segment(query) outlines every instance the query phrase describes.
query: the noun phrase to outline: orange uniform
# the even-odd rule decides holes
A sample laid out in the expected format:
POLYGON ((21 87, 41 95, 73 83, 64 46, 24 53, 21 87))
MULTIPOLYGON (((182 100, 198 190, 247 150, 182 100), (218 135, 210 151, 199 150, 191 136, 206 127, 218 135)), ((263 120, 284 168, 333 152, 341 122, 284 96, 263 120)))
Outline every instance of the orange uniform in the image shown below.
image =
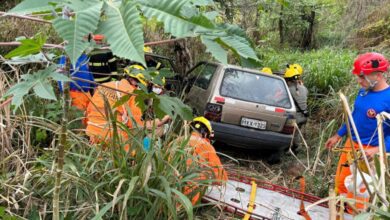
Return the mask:
POLYGON ((72 106, 73 106, 82 111, 86 111, 86 110, 91 98, 91 96, 89 92, 84 92, 75 90, 71 90, 70 92, 70 96, 72 101, 72 106))
MULTIPOLYGON (((340 156, 339 162, 337 167, 335 185, 336 193, 344 195, 348 195, 348 191, 344 183, 346 177, 350 175, 351 175, 350 167, 346 164, 348 164, 347 152, 342 152, 340 156)), ((344 150, 349 151, 347 150, 352 150, 352 148, 350 139, 347 139, 344 146, 344 150)), ((353 147, 357 150, 359 150, 359 146, 356 142, 352 142, 353 143, 353 147)), ((371 146, 363 145, 364 150, 371 148, 373 147, 371 146)))
MULTIPOLYGON (((189 144, 194 150, 193 155, 197 157, 201 168, 206 166, 213 169, 213 173, 203 173, 197 180, 204 180, 209 178, 213 178, 217 180, 216 184, 221 184, 222 181, 226 182, 228 179, 227 173, 224 169, 222 164, 213 146, 211 145, 209 140, 205 138, 202 138, 200 134, 196 132, 193 132, 190 137, 189 144)), ((190 184, 185 189, 184 194, 189 195, 193 189, 197 188, 196 184, 190 184)), ((196 204, 200 196, 200 192, 192 198, 192 204, 196 204)), ((191 166, 193 160, 189 159, 187 161, 187 166, 191 166)))
MULTIPOLYGON (((142 126, 143 123, 141 118, 142 112, 135 100, 135 96, 131 96, 129 100, 125 104, 114 109, 112 108, 119 99, 126 94, 104 87, 98 86, 87 108, 87 113, 88 123, 86 130, 86 134, 89 136, 92 143, 109 142, 112 135, 112 125, 109 120, 108 116, 105 115, 105 111, 104 95, 107 99, 109 104, 109 108, 117 112, 117 121, 127 125, 130 129, 134 126, 132 120, 133 118, 137 124, 142 126), (126 106, 130 108, 131 115, 129 115, 126 106)), ((108 87, 120 90, 126 92, 131 93, 136 89, 125 78, 120 81, 109 82, 102 84, 108 87)), ((118 125, 118 130, 119 136, 123 141, 127 140, 128 136, 126 132, 120 129, 118 125)), ((129 151, 129 146, 125 145, 125 150, 129 151)))

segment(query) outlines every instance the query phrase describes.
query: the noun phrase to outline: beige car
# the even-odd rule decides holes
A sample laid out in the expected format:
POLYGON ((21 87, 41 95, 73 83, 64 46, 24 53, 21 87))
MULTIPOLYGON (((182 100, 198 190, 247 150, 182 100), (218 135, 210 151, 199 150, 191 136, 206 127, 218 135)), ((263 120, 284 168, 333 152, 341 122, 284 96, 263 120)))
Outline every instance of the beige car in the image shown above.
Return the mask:
POLYGON ((248 69, 232 65, 225 65, 217 63, 201 62, 191 69, 188 76, 189 90, 186 99, 186 103, 193 107, 195 114, 199 115, 203 115, 211 121, 215 134, 215 140, 234 146, 250 149, 268 149, 280 152, 290 146, 293 134, 296 111, 293 99, 283 78, 279 76, 263 73, 252 69, 248 69))

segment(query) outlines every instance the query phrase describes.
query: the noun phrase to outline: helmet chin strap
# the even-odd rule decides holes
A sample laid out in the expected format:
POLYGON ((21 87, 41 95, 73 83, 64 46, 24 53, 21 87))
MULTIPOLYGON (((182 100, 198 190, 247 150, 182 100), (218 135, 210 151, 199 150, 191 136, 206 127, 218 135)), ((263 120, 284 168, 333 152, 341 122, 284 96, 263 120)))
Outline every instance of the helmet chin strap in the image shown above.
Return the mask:
POLYGON ((365 75, 364 77, 367 82, 369 82, 369 85, 367 89, 365 89, 365 91, 363 95, 367 95, 368 92, 373 90, 376 85, 377 85, 378 81, 376 80, 371 80, 365 75))

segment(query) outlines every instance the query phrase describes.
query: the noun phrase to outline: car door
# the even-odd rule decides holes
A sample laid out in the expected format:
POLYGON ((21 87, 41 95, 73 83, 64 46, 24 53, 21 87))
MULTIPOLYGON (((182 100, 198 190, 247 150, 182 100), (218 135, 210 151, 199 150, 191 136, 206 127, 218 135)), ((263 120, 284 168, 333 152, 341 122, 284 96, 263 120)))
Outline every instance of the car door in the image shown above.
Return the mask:
POLYGON ((218 65, 206 62, 202 62, 198 64, 190 71, 188 79, 189 83, 187 86, 190 86, 190 89, 186 97, 186 103, 193 107, 197 114, 199 115, 203 114, 204 109, 209 98, 211 89, 211 82, 215 73, 218 69, 218 65))

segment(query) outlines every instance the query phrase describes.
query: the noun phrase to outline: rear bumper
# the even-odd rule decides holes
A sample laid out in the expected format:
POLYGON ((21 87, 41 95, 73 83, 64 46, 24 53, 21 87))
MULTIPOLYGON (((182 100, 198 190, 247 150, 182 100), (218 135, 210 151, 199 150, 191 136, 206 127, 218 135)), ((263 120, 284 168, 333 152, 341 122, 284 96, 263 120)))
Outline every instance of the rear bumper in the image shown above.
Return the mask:
POLYGON ((289 147, 293 138, 292 134, 285 134, 269 131, 265 131, 247 128, 235 125, 221 123, 215 122, 211 122, 214 132, 214 139, 218 141, 234 146, 249 149, 260 149, 279 150, 283 150, 289 147))

